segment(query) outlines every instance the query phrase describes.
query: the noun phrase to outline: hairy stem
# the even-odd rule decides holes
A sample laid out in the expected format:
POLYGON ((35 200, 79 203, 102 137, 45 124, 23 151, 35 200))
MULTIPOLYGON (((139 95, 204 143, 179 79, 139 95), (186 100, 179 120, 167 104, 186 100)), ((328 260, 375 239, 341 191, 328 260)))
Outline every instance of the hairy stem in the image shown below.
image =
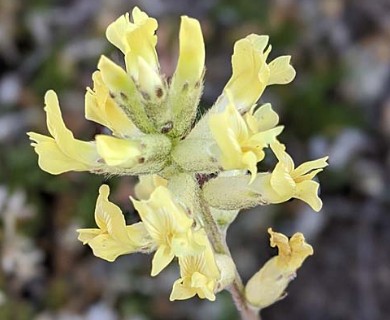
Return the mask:
MULTIPOLYGON (((231 254, 224 237, 221 232, 211 213, 209 208, 204 199, 202 194, 200 193, 199 197, 202 215, 203 216, 204 226, 216 253, 223 254, 227 255, 231 257, 231 254)), ((241 277, 236 269, 235 278, 228 290, 231 294, 236 307, 240 314, 242 320, 260 320, 259 313, 251 308, 247 303, 244 293, 244 286, 241 277)))

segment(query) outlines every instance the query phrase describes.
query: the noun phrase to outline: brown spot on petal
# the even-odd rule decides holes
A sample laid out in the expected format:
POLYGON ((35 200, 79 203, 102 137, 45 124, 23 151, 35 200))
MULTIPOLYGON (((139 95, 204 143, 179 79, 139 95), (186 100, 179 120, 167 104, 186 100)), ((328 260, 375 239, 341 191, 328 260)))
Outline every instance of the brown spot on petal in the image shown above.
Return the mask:
POLYGON ((156 93, 155 91, 157 97, 160 98, 163 96, 163 92, 164 93, 162 88, 160 87, 156 89, 156 93))
POLYGON ((128 100, 128 96, 123 92, 120 92, 120 95, 123 100, 127 101, 128 100))
POLYGON ((169 121, 163 125, 160 131, 161 131, 161 133, 165 134, 171 131, 173 127, 173 122, 171 121, 169 121))

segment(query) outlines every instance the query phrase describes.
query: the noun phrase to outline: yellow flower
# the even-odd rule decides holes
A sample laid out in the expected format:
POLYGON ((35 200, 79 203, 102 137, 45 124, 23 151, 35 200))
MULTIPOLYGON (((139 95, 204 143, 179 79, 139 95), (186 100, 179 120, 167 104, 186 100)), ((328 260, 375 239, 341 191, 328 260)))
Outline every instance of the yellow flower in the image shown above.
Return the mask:
POLYGON ((69 171, 93 171, 98 170, 103 166, 98 161, 100 157, 97 152, 95 144, 92 142, 81 141, 74 138, 72 133, 64 124, 61 113, 57 96, 55 92, 51 90, 45 94, 45 108, 47 119, 48 130, 52 137, 43 135, 33 132, 28 132, 29 138, 33 141, 32 145, 39 156, 39 165, 41 169, 52 174, 58 174, 69 171))
POLYGON ((232 75, 225 87, 222 95, 219 99, 216 104, 219 111, 223 110, 229 102, 226 92, 230 91, 234 104, 240 112, 244 112, 250 108, 260 97, 267 85, 276 84, 286 84, 292 81, 296 74, 294 69, 290 64, 291 56, 281 56, 268 63, 266 61, 271 50, 271 45, 267 48, 269 36, 252 34, 245 38, 237 41, 234 46, 234 52, 232 58, 232 75))
POLYGON ((94 255, 101 258, 112 262, 120 255, 141 251, 150 250, 152 246, 152 242, 142 223, 137 223, 130 225, 126 225, 123 215, 119 207, 112 203, 108 200, 109 188, 107 185, 102 185, 99 190, 99 194, 96 205, 95 214, 95 220, 98 228, 90 229, 78 229, 79 235, 78 239, 92 248, 94 255))
POLYGON ((130 77, 137 85, 142 95, 145 100, 160 100, 165 93, 164 87, 165 85, 159 73, 159 67, 158 58, 156 50, 157 38, 155 34, 158 24, 154 18, 150 18, 146 13, 135 7, 132 12, 132 21, 131 23, 128 12, 120 17, 108 26, 106 32, 106 36, 109 41, 123 52, 125 56, 126 69, 130 77))
POLYGON ((159 186, 162 186, 166 187, 168 183, 169 182, 165 179, 156 174, 152 174, 154 175, 145 175, 139 176, 139 181, 136 185, 134 190, 135 192, 136 197, 140 200, 145 200, 149 199, 154 190, 159 186))
POLYGON ((215 292, 220 275, 210 243, 207 241, 206 247, 203 252, 195 255, 190 255, 179 257, 180 272, 181 278, 175 281, 170 298, 171 301, 176 300, 182 300, 190 298, 196 295, 203 300, 205 298, 211 301, 215 301, 215 292))
POLYGON ((273 232, 270 227, 267 231, 271 234, 270 241, 272 247, 278 247, 279 251, 278 256, 271 258, 248 282, 245 288, 245 292, 246 298, 251 305, 257 308, 261 309, 266 307, 281 299, 285 296, 285 290, 291 280, 295 278, 297 270, 308 256, 313 254, 313 250, 311 246, 305 242, 304 236, 300 233, 296 233, 289 239, 281 233, 273 232))
MULTIPOLYGON (((41 169, 52 174, 58 174, 70 171, 89 171, 97 173, 121 173, 124 169, 131 168, 138 164, 143 155, 141 153, 141 145, 143 141, 146 148, 152 143, 145 141, 153 139, 140 136, 134 140, 123 139, 105 135, 96 135, 96 141, 86 142, 75 139, 71 131, 67 129, 63 121, 57 96, 55 92, 51 90, 45 94, 45 109, 47 117, 47 124, 49 132, 53 137, 43 135, 33 132, 28 132, 29 138, 33 141, 32 145, 39 156, 39 165, 41 169)), ((89 105, 89 115, 97 121, 104 122, 113 127, 122 128, 122 124, 126 122, 122 117, 121 111, 113 109, 115 106, 109 104, 112 102, 106 102, 106 109, 98 109, 97 104, 94 106, 89 105)), ((89 98, 92 105, 92 99, 100 99, 98 95, 93 96, 91 92, 89 98)), ((130 124, 129 131, 135 128, 130 124)), ((159 139, 160 147, 162 142, 159 139)))
POLYGON ((159 186, 153 192, 149 200, 138 201, 132 198, 131 199, 143 222, 148 232, 158 248, 153 258, 151 275, 154 276, 158 274, 172 261, 175 256, 180 257, 201 252, 204 248, 205 242, 207 238, 202 232, 193 230, 194 221, 180 204, 176 203, 167 187, 159 186))
POLYGON ((179 57, 173 81, 178 81, 178 86, 182 86, 186 83, 194 86, 201 78, 204 70, 205 58, 205 51, 203 37, 200 25, 198 20, 186 16, 182 16, 179 37, 180 42, 179 57))
POLYGON ((279 120, 277 115, 272 109, 270 104, 263 105, 256 112, 253 107, 243 118, 231 102, 223 112, 210 115, 209 124, 211 132, 220 150, 221 155, 220 160, 223 168, 227 170, 236 169, 246 169, 250 171, 254 180, 257 171, 257 163, 263 159, 265 155, 263 149, 275 141, 277 136, 283 131, 283 126, 276 126, 279 120))
POLYGON ((109 25, 106 31, 106 36, 108 40, 125 54, 126 66, 128 71, 134 79, 138 80, 140 75, 140 67, 139 62, 144 61, 147 65, 151 66, 152 70, 157 72, 159 67, 157 55, 155 48, 157 41, 157 36, 155 35, 158 25, 157 21, 153 18, 150 18, 146 13, 141 11, 138 7, 135 7, 132 12, 132 16, 133 22, 130 21, 128 12, 120 17, 115 21, 109 25))
POLYGON ((319 159, 303 163, 296 168, 292 159, 285 151, 285 146, 279 142, 271 143, 271 148, 279 161, 271 174, 267 173, 262 174, 258 174, 252 186, 268 203, 279 203, 284 202, 292 198, 300 199, 310 205, 315 211, 319 211, 322 206, 322 202, 318 195, 319 183, 311 180, 328 165, 327 161, 328 157, 324 157, 319 159))
POLYGON ((101 72, 97 71, 93 73, 92 77, 94 85, 93 90, 87 87, 87 92, 85 96, 85 115, 86 119, 91 120, 104 126, 110 129, 113 133, 115 135, 122 138, 131 136, 140 132, 138 130, 125 113, 115 102, 110 96, 109 91, 102 78, 101 72))

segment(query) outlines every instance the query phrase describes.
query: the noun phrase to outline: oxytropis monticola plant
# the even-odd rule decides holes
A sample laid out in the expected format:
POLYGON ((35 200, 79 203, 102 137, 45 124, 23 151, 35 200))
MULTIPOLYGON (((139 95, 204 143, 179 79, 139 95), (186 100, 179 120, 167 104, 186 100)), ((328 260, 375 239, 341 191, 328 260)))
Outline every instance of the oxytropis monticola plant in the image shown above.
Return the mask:
POLYGON ((257 319, 259 310, 272 304, 284 296, 285 289, 303 262, 314 251, 299 232, 290 238, 269 228, 271 246, 279 249, 278 255, 269 260, 244 286, 236 269, 225 240, 228 227, 234 220, 240 210, 258 205, 278 204, 294 197, 305 202, 318 212, 323 204, 318 196, 319 184, 312 179, 327 166, 326 157, 301 164, 297 168, 278 137, 283 129, 278 116, 269 103, 258 105, 256 103, 268 85, 290 83, 295 76, 295 70, 290 64, 290 56, 281 56, 267 63, 267 58, 271 50, 268 36, 252 34, 235 42, 232 58, 232 75, 215 104, 197 122, 197 109, 202 92, 205 69, 205 49, 200 25, 197 19, 182 16, 179 37, 179 56, 176 69, 170 80, 161 74, 156 49, 157 38, 155 34, 158 25, 156 20, 135 7, 130 18, 127 13, 109 25, 106 31, 106 38, 124 54, 125 70, 103 55, 93 75, 93 88, 88 88, 85 97, 85 117, 106 127, 112 133, 96 135, 95 140, 87 142, 76 139, 63 121, 56 93, 49 90, 45 96, 45 107, 49 136, 31 132, 29 136, 39 157, 39 167, 53 175, 71 171, 84 171, 106 175, 138 175, 139 179, 132 202, 139 214, 140 222, 127 225, 119 207, 109 201, 109 187, 103 184, 100 188, 95 211, 96 228, 78 229, 80 241, 90 246, 96 256, 112 262, 119 256, 136 252, 153 253, 151 276, 156 276, 173 261, 180 265, 180 275, 173 285, 170 300, 188 299, 196 295, 202 299, 215 300, 215 294, 225 289, 230 291, 243 319, 257 319), (268 172, 258 172, 256 164, 265 159, 265 148, 269 148, 277 160, 275 167, 268 172))

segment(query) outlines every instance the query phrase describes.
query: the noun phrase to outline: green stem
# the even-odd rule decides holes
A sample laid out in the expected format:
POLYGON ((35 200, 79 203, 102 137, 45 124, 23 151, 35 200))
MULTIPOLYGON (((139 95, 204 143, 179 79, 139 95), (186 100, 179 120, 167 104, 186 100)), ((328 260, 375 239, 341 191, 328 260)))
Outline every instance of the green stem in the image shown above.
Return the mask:
MULTIPOLYGON (((231 257, 230 251, 226 243, 225 238, 222 234, 217 224, 214 219, 206 202, 203 197, 202 193, 200 193, 199 196, 201 211, 204 223, 204 226, 211 242, 216 253, 223 254, 227 255, 231 257)), ((252 309, 247 303, 244 292, 244 286, 241 277, 236 269, 235 278, 232 284, 228 289, 232 296, 234 302, 237 309, 240 313, 242 320, 260 320, 260 317, 258 311, 252 309)))

